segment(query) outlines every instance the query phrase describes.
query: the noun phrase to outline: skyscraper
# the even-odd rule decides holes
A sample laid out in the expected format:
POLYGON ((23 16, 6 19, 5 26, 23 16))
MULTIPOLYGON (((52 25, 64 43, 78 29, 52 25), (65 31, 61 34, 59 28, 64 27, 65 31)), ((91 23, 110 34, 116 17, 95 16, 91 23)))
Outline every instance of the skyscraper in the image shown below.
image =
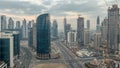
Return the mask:
POLYGON ((37 38, 36 37, 36 31, 37 33, 36 28, 36 23, 34 23, 33 26, 33 31, 32 29, 33 34, 32 32, 33 36, 33 47, 35 51, 37 46, 36 42, 37 38))
POLYGON ((84 31, 84 45, 87 45, 88 47, 90 40, 90 32, 88 28, 85 28, 84 31))
POLYGON ((98 15, 97 19, 97 23, 96 30, 98 32, 100 32, 101 28, 100 27, 100 17, 98 15))
POLYGON ((90 20, 87 20, 87 29, 90 29, 90 20))
POLYGON ((64 31, 65 41, 67 41, 67 33, 66 29, 67 21, 65 17, 64 19, 64 31))
POLYGON ((1 31, 5 31, 3 30, 8 28, 7 27, 6 16, 4 15, 2 15, 1 18, 1 31))
POLYGON ((76 38, 77 34, 75 30, 70 30, 67 34, 68 38, 67 36, 68 39, 67 40, 69 46, 73 46, 76 45, 76 38))
POLYGON ((54 38, 58 38, 58 25, 56 20, 54 20, 53 23, 52 30, 53 36, 54 38))
POLYGON ((108 38, 109 50, 115 52, 113 53, 118 52, 119 48, 118 42, 119 44, 118 40, 119 36, 118 38, 119 34, 119 25, 118 27, 119 23, 119 10, 118 5, 114 4, 114 5, 111 6, 113 7, 108 8, 108 38))
POLYGON ((27 24, 25 19, 23 20, 22 29, 22 37, 23 39, 27 39, 28 37, 28 29, 27 24))
POLYGON ((34 21, 29 21, 28 25, 28 29, 32 28, 34 21))
POLYGON ((9 22, 8 25, 8 29, 14 29, 14 22, 12 18, 10 17, 8 21, 9 22))
POLYGON ((77 22, 77 39, 78 45, 83 46, 84 44, 84 18, 82 17, 78 17, 77 22))
POLYGON ((8 33, 0 32, 0 61, 5 61, 3 62, 7 63, 7 67, 9 68, 13 68, 14 66, 13 60, 14 58, 13 59, 14 52, 13 48, 14 48, 13 44, 14 45, 13 37, 11 33, 8 33))
POLYGON ((107 41, 108 29, 108 19, 105 18, 101 24, 101 29, 102 27, 101 31, 102 39, 103 43, 106 39, 107 41))
POLYGON ((50 36, 50 19, 49 14, 43 14, 39 16, 38 16, 36 21, 37 31, 37 58, 42 59, 49 59, 50 57, 51 47, 50 49, 51 44, 50 41, 51 43, 50 36))
POLYGON ((99 48, 101 44, 101 33, 100 32, 96 32, 94 35, 94 46, 95 48, 99 48))
POLYGON ((16 29, 20 29, 21 28, 20 25, 20 21, 16 21, 16 29))

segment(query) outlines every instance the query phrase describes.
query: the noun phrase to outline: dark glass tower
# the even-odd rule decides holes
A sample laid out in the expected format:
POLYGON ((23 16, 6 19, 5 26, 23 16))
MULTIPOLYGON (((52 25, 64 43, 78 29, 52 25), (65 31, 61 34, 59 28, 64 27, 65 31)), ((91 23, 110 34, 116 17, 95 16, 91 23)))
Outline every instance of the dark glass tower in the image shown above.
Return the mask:
POLYGON ((43 14, 39 16, 38 15, 36 23, 37 29, 37 58, 42 59, 49 59, 50 57, 50 50, 51 52, 50 45, 50 40, 51 42, 50 37, 50 19, 49 14, 43 14))

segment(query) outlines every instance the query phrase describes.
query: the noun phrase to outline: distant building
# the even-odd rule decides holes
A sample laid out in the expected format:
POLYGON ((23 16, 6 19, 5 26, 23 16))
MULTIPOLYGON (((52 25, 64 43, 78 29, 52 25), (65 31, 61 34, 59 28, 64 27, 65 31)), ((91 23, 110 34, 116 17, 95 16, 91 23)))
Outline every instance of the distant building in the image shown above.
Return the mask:
POLYGON ((8 21, 8 29, 14 29, 14 22, 12 18, 10 17, 8 21))
POLYGON ((4 15, 2 15, 1 18, 1 31, 5 31, 3 30, 8 28, 7 27, 6 16, 4 15))
POLYGON ((50 57, 51 47, 50 49, 51 44, 50 31, 50 19, 49 14, 43 14, 39 16, 38 15, 36 23, 37 31, 37 58, 42 59, 49 59, 50 57))
POLYGON ((100 17, 98 15, 97 20, 97 22, 96 31, 99 32, 101 31, 100 22, 100 17))
POLYGON ((28 27, 25 19, 23 20, 22 29, 22 38, 24 39, 28 39, 28 27))
POLYGON ((89 45, 90 41, 90 33, 89 29, 85 28, 87 29, 84 29, 84 45, 89 45))
POLYGON ((102 41, 105 42, 106 39, 107 41, 108 31, 108 19, 104 19, 102 23, 101 22, 101 26, 102 30, 101 28, 102 41))
POLYGON ((82 17, 78 17, 77 22, 77 37, 78 45, 83 46, 84 44, 84 18, 82 17))
POLYGON ((66 43, 67 37, 67 31, 66 27, 67 23, 67 20, 68 19, 64 18, 64 33, 65 39, 64 37, 66 43))
POLYGON ((94 48, 99 48, 101 44, 101 33, 100 32, 96 32, 94 35, 94 48))
POLYGON ((53 23, 52 30, 52 34, 54 38, 58 38, 58 25, 56 20, 54 20, 53 23))
POLYGON ((76 45, 77 40, 76 42, 76 40, 77 32, 73 30, 71 30, 69 31, 67 37, 68 35, 67 39, 68 37, 67 41, 69 46, 73 46, 76 45))
POLYGON ((16 28, 14 29, 21 29, 20 22, 21 21, 16 21, 16 28))
POLYGON ((33 49, 34 49, 33 44, 33 28, 29 28, 28 33, 28 46, 32 48, 33 49))
POLYGON ((13 59, 14 61, 13 55, 14 57, 14 49, 13 51, 14 47, 14 41, 13 37, 11 33, 8 33, 0 32, 0 61, 5 61, 3 62, 7 63, 7 68, 13 68, 14 66, 13 59))
POLYGON ((119 9, 118 5, 114 4, 114 5, 111 6, 113 7, 109 7, 108 10, 108 24, 109 22, 108 27, 108 41, 109 47, 109 51, 114 53, 118 52, 119 48, 119 41, 118 43, 119 35, 119 9))
POLYGON ((37 39, 36 36, 36 31, 37 33, 36 28, 36 23, 34 23, 33 26, 33 31, 32 29, 33 34, 32 32, 33 36, 33 46, 36 51, 37 43, 36 45, 37 40, 36 42, 37 39))
POLYGON ((33 21, 29 21, 28 25, 28 29, 31 29, 33 26, 34 21, 32 20, 33 21))
POLYGON ((87 20, 87 29, 91 30, 90 29, 90 20, 87 20))

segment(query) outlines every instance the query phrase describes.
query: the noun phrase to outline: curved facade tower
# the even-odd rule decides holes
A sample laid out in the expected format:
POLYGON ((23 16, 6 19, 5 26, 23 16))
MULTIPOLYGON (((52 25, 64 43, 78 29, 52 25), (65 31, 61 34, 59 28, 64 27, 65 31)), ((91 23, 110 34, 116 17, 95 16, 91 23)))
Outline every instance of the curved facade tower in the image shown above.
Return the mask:
POLYGON ((36 21, 37 33, 37 58, 42 59, 49 59, 50 57, 50 53, 51 49, 50 44, 51 46, 50 41, 51 41, 50 38, 50 19, 49 14, 41 14, 43 15, 38 16, 36 21))

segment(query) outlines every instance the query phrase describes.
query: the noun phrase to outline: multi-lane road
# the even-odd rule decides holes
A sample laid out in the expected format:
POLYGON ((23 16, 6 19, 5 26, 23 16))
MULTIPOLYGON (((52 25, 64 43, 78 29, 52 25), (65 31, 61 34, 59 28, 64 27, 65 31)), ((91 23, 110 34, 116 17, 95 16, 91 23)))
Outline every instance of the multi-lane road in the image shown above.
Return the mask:
POLYGON ((16 66, 16 68, 29 68, 30 63, 32 58, 32 55, 30 51, 27 47, 21 47, 21 52, 20 50, 21 54, 21 57, 20 57, 18 62, 16 66))
POLYGON ((43 60, 39 60, 35 58, 36 55, 32 53, 34 52, 30 51, 31 49, 27 47, 23 47, 22 45, 21 50, 21 56, 18 63, 17 64, 16 68, 29 68, 29 65, 35 63, 33 64, 49 63, 47 62, 54 63, 58 63, 67 64, 69 68, 84 68, 84 67, 83 63, 94 59, 95 58, 81 58, 77 57, 74 53, 70 52, 72 51, 66 47, 62 42, 58 41, 54 41, 55 45, 59 48, 63 57, 62 59, 55 59, 43 60), (32 59, 32 63, 31 62, 32 59))
POLYGON ((64 57, 65 62, 68 63, 69 67, 70 68, 83 68, 83 66, 81 62, 77 60, 79 59, 66 47, 63 43, 59 42, 55 42, 56 44, 60 49, 64 57))

